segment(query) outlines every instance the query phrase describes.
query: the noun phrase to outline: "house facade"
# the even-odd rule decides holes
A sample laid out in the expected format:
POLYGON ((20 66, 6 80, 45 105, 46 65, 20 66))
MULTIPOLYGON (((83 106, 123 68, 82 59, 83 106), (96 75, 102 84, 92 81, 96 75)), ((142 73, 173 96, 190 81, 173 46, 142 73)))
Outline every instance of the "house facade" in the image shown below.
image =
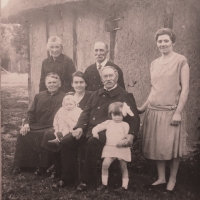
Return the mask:
POLYGON ((191 139, 196 139, 199 135, 197 128, 200 124, 199 122, 200 112, 200 72, 199 68, 200 58, 200 39, 199 35, 200 31, 200 4, 199 0, 102 0, 39 0, 32 1, 24 0, 18 0, 18 5, 14 0, 10 0, 8 4, 2 11, 3 22, 8 23, 14 22, 23 24, 28 30, 29 34, 29 59, 30 63, 29 70, 29 93, 30 101, 39 90, 39 81, 42 61, 47 57, 46 45, 48 37, 56 35, 63 39, 64 47, 64 53, 71 57, 75 62, 77 70, 84 71, 90 64, 94 63, 93 46, 96 41, 103 41, 110 45, 110 59, 120 66, 124 73, 125 82, 127 91, 133 93, 136 99, 137 105, 141 106, 147 98, 150 91, 150 79, 149 68, 152 61, 160 55, 156 47, 154 35, 159 28, 166 27, 172 28, 176 35, 177 39, 174 50, 179 53, 185 55, 188 59, 190 66, 191 73, 190 78, 190 89, 189 98, 186 107, 188 115, 188 134, 191 139))

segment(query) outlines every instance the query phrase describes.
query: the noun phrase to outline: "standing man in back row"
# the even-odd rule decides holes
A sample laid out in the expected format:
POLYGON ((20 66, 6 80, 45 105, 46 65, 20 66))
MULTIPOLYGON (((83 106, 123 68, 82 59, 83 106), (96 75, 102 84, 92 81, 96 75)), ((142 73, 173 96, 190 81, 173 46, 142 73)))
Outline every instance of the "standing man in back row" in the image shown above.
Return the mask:
POLYGON ((107 45, 103 42, 99 41, 95 43, 94 48, 94 53, 96 61, 95 63, 91 65, 86 69, 84 74, 85 74, 87 81, 87 87, 86 89, 90 91, 95 91, 103 87, 103 84, 100 77, 101 70, 106 66, 111 66, 115 68, 118 72, 119 76, 118 79, 118 83, 124 90, 125 88, 124 80, 123 75, 123 73, 119 66, 107 60, 107 55, 109 51, 108 49, 108 45, 107 45))

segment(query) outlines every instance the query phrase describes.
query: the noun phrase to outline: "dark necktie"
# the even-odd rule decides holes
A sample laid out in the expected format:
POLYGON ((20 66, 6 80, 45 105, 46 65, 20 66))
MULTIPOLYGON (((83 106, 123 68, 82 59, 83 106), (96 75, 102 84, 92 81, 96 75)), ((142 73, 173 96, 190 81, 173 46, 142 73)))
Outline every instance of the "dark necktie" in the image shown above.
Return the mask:
POLYGON ((101 70, 102 66, 100 63, 97 68, 99 69, 97 70, 101 70))
POLYGON ((102 66, 100 63, 97 68, 100 75, 101 77, 101 72, 102 66))

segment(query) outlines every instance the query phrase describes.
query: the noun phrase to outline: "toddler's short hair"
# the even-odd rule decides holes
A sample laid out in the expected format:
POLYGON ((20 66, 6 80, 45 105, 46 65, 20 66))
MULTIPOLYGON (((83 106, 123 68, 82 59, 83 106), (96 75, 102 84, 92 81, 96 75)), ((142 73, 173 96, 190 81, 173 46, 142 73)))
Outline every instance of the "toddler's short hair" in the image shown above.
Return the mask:
POLYGON ((108 111, 108 116, 110 119, 111 117, 112 119, 111 114, 116 115, 121 115, 122 114, 122 110, 123 104, 122 102, 113 102, 115 103, 111 103, 109 106, 108 111))

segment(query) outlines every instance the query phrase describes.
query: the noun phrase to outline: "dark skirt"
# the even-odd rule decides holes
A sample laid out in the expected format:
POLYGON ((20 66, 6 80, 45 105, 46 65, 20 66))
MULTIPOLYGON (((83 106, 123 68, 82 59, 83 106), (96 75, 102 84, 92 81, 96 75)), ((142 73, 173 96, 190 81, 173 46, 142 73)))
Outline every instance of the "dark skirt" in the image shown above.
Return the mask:
POLYGON ((48 168, 52 163, 53 158, 51 152, 41 146, 42 141, 45 133, 50 128, 44 128, 46 129, 30 131, 26 134, 28 135, 23 136, 20 134, 18 135, 14 160, 14 167, 27 167, 34 168, 39 167, 48 168))

